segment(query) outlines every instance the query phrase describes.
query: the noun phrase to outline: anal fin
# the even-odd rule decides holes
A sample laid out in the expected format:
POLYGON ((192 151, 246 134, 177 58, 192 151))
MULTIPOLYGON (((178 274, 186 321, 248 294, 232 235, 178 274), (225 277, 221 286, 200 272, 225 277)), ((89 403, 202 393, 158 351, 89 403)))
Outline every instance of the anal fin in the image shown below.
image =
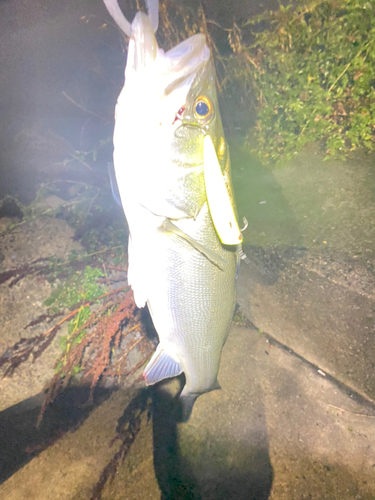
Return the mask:
POLYGON ((161 348, 158 348, 152 357, 145 370, 143 374, 147 385, 152 385, 164 379, 173 377, 181 374, 183 370, 178 362, 177 362, 161 348))

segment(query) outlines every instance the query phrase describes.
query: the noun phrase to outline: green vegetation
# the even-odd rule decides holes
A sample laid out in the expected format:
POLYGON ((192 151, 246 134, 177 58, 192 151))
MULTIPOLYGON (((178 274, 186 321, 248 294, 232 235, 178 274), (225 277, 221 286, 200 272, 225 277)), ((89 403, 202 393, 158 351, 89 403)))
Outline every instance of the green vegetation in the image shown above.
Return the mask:
MULTIPOLYGON (((56 181, 41 186, 34 201, 29 205, 22 205, 10 196, 0 202, 0 210, 23 219, 9 226, 4 232, 10 232, 37 220, 56 219, 64 219, 74 230, 74 239, 80 241, 83 249, 71 251, 66 260, 56 256, 38 259, 28 264, 0 273, 0 283, 7 282, 10 287, 27 276, 38 276, 47 280, 52 286, 51 294, 45 302, 48 312, 32 320, 26 328, 34 326, 47 320, 53 324, 44 334, 24 339, 14 345, 12 357, 0 359, 0 365, 7 364, 6 375, 11 375, 19 364, 27 360, 32 353, 34 360, 49 346, 63 323, 68 322, 68 334, 60 338, 60 344, 63 351, 55 372, 67 379, 82 370, 81 359, 77 356, 73 364, 70 359, 73 350, 81 346, 82 342, 89 345, 91 332, 103 322, 108 322, 108 316, 117 310, 118 301, 123 300, 126 287, 118 285, 126 283, 126 225, 122 213, 113 202, 108 187, 101 188, 81 182, 67 181, 56 181), (121 273, 120 278, 113 278, 113 268, 121 273)), ((113 341, 110 334, 102 343, 105 348, 113 341)), ((120 326, 115 323, 113 330, 120 340, 120 326)), ((96 343, 100 344, 101 338, 98 334, 96 343)), ((95 366, 95 359, 91 359, 91 365, 95 366)))
POLYGON ((29 264, 0 273, 0 283, 8 283, 9 288, 26 277, 34 276, 46 280, 51 284, 52 291, 45 303, 48 312, 35 318, 24 328, 30 328, 46 322, 48 326, 44 332, 20 339, 0 357, 0 367, 5 366, 3 376, 11 376, 20 364, 26 362, 31 356, 34 361, 48 348, 63 325, 68 324, 67 333, 59 338, 62 353, 56 361, 55 372, 49 383, 47 394, 38 419, 39 424, 46 408, 56 395, 75 379, 75 383, 90 385, 89 401, 92 402, 95 388, 101 379, 106 380, 113 384, 118 383, 120 379, 134 374, 149 358, 154 349, 153 343, 148 339, 139 313, 136 309, 132 293, 126 283, 126 225, 122 210, 115 205, 107 186, 99 187, 75 181, 56 181, 42 186, 35 201, 30 206, 22 206, 9 197, 0 206, 1 210, 23 220, 14 224, 6 232, 47 219, 64 219, 74 231, 73 239, 80 242, 83 248, 78 247, 63 259, 56 256, 39 258, 29 264), (128 355, 133 352, 130 362, 128 355))
MULTIPOLYGON (((66 375, 62 368, 66 363, 69 352, 72 346, 81 342, 86 334, 86 329, 82 327, 87 324, 92 314, 92 310, 90 304, 94 302, 106 293, 107 289, 102 285, 97 283, 97 279, 104 276, 103 270, 96 267, 86 266, 83 271, 73 271, 70 267, 70 276, 65 280, 63 285, 60 285, 52 291, 51 295, 45 302, 50 314, 56 314, 63 310, 70 310, 82 304, 78 309, 75 315, 68 324, 68 335, 60 337, 60 345, 63 351, 63 355, 56 367, 56 372, 61 372, 61 377, 66 375)), ((82 367, 79 365, 73 367, 71 375, 74 376, 81 371, 82 367)))
POLYGON ((248 94, 250 88, 255 93, 257 105, 257 121, 249 136, 253 152, 263 163, 279 163, 290 159, 308 142, 321 141, 327 158, 337 157, 344 159, 350 151, 362 146, 369 151, 375 151, 375 2, 362 0, 314 0, 295 2, 274 12, 263 14, 250 21, 239 29, 235 26, 229 37, 233 55, 223 61, 229 74, 226 85, 248 94), (253 43, 246 47, 242 41, 242 30, 247 29, 252 25, 253 43))
MULTIPOLYGON (((47 278, 54 287, 49 298, 45 302, 50 316, 64 314, 71 318, 68 324, 68 335, 60 337, 60 345, 62 349, 62 355, 54 371, 62 377, 73 377, 83 370, 81 358, 77 364, 69 363, 69 357, 73 348, 77 348, 85 338, 88 333, 87 326, 91 327, 111 312, 106 306, 96 319, 97 311, 103 306, 101 298, 107 298, 108 288, 103 282, 109 283, 105 262, 108 258, 109 250, 112 255, 111 262, 125 264, 123 251, 126 246, 126 228, 123 217, 116 218, 116 208, 106 190, 82 183, 70 183, 69 194, 74 197, 52 211, 32 214, 36 216, 40 215, 63 218, 75 231, 75 236, 87 250, 81 256, 75 251, 71 251, 67 262, 62 262, 58 259, 51 260, 47 278)), ((62 182, 42 187, 37 198, 43 205, 43 198, 51 194, 62 195, 66 186, 62 182)))
POLYGON ((105 288, 96 282, 96 279, 104 275, 103 271, 99 268, 88 266, 87 265, 83 271, 76 271, 70 270, 70 276, 65 280, 64 285, 60 285, 55 289, 54 289, 49 298, 45 301, 45 305, 50 308, 50 312, 53 314, 65 308, 71 309, 70 308, 84 301, 92 301, 105 293, 105 288))

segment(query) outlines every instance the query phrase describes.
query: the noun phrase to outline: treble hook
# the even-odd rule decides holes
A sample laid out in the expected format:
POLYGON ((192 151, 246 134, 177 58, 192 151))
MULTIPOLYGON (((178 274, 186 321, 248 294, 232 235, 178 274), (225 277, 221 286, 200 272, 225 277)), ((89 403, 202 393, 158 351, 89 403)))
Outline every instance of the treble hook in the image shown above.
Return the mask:
POLYGON ((240 228, 240 232, 242 232, 246 230, 248 226, 248 221, 245 216, 244 218, 243 216, 243 220, 244 226, 241 230, 240 228))

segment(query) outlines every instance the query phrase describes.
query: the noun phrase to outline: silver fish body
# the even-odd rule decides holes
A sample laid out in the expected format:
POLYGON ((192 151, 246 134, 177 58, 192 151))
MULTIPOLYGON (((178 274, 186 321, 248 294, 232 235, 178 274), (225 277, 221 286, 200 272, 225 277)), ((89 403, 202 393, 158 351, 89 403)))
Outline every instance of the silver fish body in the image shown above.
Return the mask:
MULTIPOLYGON (((204 35, 200 34, 191 37, 166 53, 159 49, 154 34, 155 19, 152 23, 147 15, 138 12, 132 23, 125 76, 125 84, 117 102, 114 138, 114 165, 122 203, 129 227, 129 266, 128 277, 138 307, 148 305, 160 342, 145 371, 146 383, 151 384, 183 372, 187 381, 180 397, 193 401, 198 395, 218 387, 217 377, 222 349, 229 331, 235 303, 235 280, 239 249, 238 245, 224 245, 220 239, 212 219, 206 188, 204 150, 207 136, 211 140, 229 198, 234 208, 230 179, 230 161, 219 112, 214 69, 204 35)), ((149 1, 148 6, 155 11, 155 2, 149 1)))

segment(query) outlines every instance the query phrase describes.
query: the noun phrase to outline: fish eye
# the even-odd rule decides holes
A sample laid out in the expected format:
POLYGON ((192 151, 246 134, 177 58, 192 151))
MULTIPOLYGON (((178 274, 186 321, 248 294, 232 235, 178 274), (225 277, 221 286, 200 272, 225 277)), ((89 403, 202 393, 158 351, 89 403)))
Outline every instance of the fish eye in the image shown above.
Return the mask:
POLYGON ((209 111, 209 108, 206 102, 200 101, 196 104, 196 113, 200 116, 204 117, 208 115, 209 111))
POLYGON ((201 121, 204 120, 207 124, 213 118, 214 112, 214 108, 212 103, 210 99, 205 96, 199 96, 196 100, 194 104, 194 113, 197 119, 201 121))

